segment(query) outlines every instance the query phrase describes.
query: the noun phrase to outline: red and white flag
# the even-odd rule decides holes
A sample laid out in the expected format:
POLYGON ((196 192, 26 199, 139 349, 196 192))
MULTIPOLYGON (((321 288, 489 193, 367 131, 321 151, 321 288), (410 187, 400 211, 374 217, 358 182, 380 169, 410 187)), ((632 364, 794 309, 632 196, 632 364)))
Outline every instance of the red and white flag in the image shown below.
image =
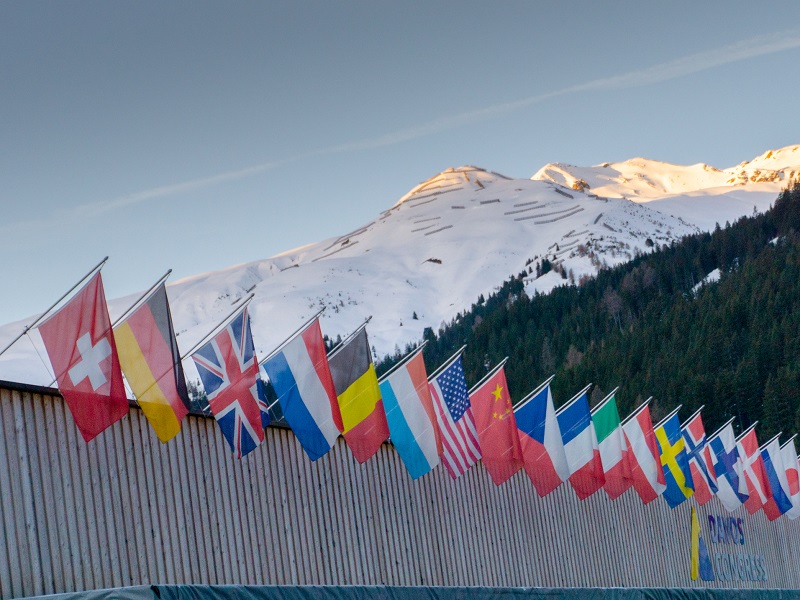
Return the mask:
POLYGON ((54 369, 59 390, 63 396, 84 439, 88 442, 127 413, 129 406, 125 391, 100 273, 98 272, 72 299, 38 327, 48 355, 54 369))

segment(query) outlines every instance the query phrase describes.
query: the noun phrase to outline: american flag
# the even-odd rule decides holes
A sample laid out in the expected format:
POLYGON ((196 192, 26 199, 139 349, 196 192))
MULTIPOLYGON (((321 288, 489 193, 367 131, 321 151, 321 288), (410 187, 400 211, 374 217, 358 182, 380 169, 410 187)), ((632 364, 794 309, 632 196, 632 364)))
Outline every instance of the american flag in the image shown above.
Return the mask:
POLYGON ((246 306, 222 331, 196 351, 192 356, 197 368, 212 411, 233 452, 240 458, 256 448, 264 439, 264 416, 265 403, 259 396, 257 383, 258 369, 246 306))
POLYGON ((469 396, 460 355, 430 381, 431 394, 436 408, 437 418, 442 437, 443 449, 442 459, 451 477, 455 479, 462 474, 481 458, 481 454, 475 422, 470 405, 469 396))

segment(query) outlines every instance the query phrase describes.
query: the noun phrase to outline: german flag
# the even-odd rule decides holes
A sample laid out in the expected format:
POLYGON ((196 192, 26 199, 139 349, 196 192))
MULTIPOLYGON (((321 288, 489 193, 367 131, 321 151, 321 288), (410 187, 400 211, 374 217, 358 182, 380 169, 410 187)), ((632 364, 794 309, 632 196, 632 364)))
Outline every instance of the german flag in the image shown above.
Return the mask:
POLYGON ((190 403, 164 284, 162 283, 142 304, 114 329, 116 343, 122 370, 140 406, 161 442, 165 443, 177 435, 180 430, 180 422, 189 410, 190 403))
POLYGON ((366 330, 362 329, 329 357, 329 365, 340 408, 343 426, 343 437, 357 460, 362 464, 377 452, 380 446, 389 436, 389 431, 374 365, 372 361, 366 330))

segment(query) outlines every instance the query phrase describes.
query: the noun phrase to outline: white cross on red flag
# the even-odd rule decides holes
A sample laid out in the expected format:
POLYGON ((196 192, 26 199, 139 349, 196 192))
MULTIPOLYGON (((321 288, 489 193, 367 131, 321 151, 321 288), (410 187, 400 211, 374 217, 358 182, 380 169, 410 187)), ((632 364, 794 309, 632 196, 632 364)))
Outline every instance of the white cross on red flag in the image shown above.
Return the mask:
POLYGON ((129 406, 125 391, 100 273, 98 272, 71 300, 39 326, 46 350, 55 371, 59 390, 63 396, 84 439, 88 442, 127 413, 129 406))

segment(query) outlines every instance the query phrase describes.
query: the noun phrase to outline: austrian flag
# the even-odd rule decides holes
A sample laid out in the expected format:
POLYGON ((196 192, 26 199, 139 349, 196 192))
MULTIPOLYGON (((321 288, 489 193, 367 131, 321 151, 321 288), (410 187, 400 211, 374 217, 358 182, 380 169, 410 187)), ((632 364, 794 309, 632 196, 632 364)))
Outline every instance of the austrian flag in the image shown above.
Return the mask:
POLYGON ((84 439, 88 442, 127 413, 129 406, 125 391, 113 333, 104 295, 101 277, 99 271, 71 300, 39 326, 46 350, 54 369, 58 386, 84 439))

